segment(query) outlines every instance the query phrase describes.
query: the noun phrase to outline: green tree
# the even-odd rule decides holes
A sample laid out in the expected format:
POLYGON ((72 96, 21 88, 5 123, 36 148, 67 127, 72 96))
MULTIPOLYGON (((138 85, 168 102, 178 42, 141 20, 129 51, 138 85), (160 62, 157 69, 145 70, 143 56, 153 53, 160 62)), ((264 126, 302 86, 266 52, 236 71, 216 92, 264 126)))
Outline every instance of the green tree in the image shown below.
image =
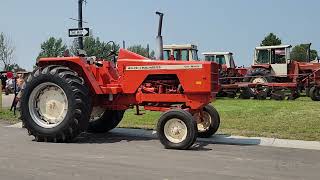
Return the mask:
POLYGON ((260 45, 261 46, 268 46, 281 45, 282 43, 281 39, 279 38, 274 34, 273 33, 269 33, 262 41, 260 45))
MULTIPOLYGON (((84 38, 84 49, 86 53, 87 56, 96 56, 96 57, 108 60, 110 60, 110 57, 108 57, 112 49, 113 48, 114 48, 116 52, 119 50, 120 46, 116 44, 115 47, 112 47, 113 46, 112 43, 108 43, 101 41, 100 40, 98 37, 96 38, 89 36, 91 37, 88 37, 84 38)), ((76 40, 78 39, 74 40, 72 45, 70 49, 72 54, 76 55, 78 54, 77 52, 79 48, 78 41, 76 40)))
POLYGON ((150 57, 148 58, 154 59, 155 57, 155 53, 152 49, 151 53, 146 46, 146 48, 141 45, 134 45, 129 47, 128 46, 128 50, 138 54, 145 57, 150 57), (148 54, 149 52, 149 56, 148 54))
POLYGON ((19 64, 14 63, 12 65, 11 63, 8 67, 9 70, 12 71, 17 72, 22 71, 26 71, 26 70, 18 65, 19 64))
POLYGON ((41 50, 38 56, 38 58, 47 57, 56 57, 63 56, 64 53, 67 49, 67 47, 63 42, 61 38, 57 39, 53 37, 50 37, 50 38, 41 44, 41 50))
MULTIPOLYGON (((300 45, 296 45, 292 50, 290 55, 292 60, 300 61, 303 62, 307 62, 308 60, 308 52, 309 44, 298 44, 300 45)), ((316 59, 318 58, 318 54, 316 50, 312 49, 310 49, 310 59, 311 61, 316 59)))
POLYGON ((13 47, 12 42, 5 34, 1 32, 0 35, 0 62, 3 67, 4 71, 9 70, 9 66, 13 63, 14 59, 13 61, 14 52, 15 48, 13 47))

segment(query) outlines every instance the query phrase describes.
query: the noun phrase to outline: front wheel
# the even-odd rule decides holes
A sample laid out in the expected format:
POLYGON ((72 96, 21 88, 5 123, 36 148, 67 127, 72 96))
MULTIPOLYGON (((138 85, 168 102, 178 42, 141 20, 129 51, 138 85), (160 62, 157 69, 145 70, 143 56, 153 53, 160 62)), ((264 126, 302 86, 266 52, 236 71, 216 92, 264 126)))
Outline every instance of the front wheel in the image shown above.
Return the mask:
POLYGON ((198 129, 198 137, 204 138, 208 138, 215 134, 219 128, 220 124, 220 118, 219 114, 215 108, 211 105, 206 105, 203 109, 202 118, 199 113, 194 114, 194 117, 198 123, 197 125, 198 129))
POLYGON ((157 127, 157 131, 160 142, 164 145, 165 148, 170 149, 187 149, 191 147, 194 143, 197 137, 197 126, 196 122, 193 117, 189 112, 179 109, 172 109, 162 114, 158 122, 157 127))

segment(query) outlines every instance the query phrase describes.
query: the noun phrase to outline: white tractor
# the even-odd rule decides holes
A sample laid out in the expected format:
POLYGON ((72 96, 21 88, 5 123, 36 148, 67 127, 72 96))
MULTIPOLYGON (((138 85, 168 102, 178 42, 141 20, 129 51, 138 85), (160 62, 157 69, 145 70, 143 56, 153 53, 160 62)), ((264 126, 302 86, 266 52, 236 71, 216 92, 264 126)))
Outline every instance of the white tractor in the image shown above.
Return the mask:
POLYGON ((275 89, 275 87, 281 90, 287 89, 291 91, 291 95, 287 98, 291 100, 298 98, 299 96, 299 91, 306 90, 307 94, 311 86, 310 82, 312 77, 313 72, 320 67, 320 63, 310 63, 310 50, 311 42, 308 46, 306 59, 290 59, 290 51, 291 45, 263 46, 255 48, 254 55, 253 64, 250 70, 246 75, 244 79, 245 82, 264 85, 262 88, 248 88, 248 94, 254 97, 265 99, 267 96, 275 94, 280 97, 281 101, 285 97, 282 92, 278 90, 277 93, 272 93, 271 89, 275 89))
POLYGON ((173 44, 171 45, 164 45, 163 48, 164 56, 164 60, 173 60, 190 61, 198 61, 198 53, 197 46, 192 44, 183 44, 179 45, 173 44))
POLYGON ((215 62, 221 65, 223 69, 224 68, 236 68, 236 66, 233 57, 233 53, 231 52, 206 52, 201 54, 205 55, 203 56, 205 57, 205 61, 210 61, 215 62))
POLYGON ((257 47, 255 48, 254 57, 252 68, 254 69, 257 68, 261 68, 268 69, 272 75, 281 77, 286 76, 287 76, 288 72, 288 65, 290 62, 290 51, 291 45, 279 45, 277 46, 265 46, 257 47))

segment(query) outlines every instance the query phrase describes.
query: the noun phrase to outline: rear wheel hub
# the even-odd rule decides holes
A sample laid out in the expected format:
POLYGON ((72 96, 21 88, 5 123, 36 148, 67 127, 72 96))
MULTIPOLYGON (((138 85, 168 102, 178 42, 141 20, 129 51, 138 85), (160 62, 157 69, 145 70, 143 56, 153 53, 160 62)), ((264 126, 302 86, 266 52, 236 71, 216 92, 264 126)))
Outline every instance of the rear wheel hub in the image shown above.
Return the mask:
MULTIPOLYGON (((256 78, 252 78, 251 83, 255 84, 259 84, 268 83, 267 79, 263 77, 254 77, 256 78)), ((262 91, 266 92, 268 89, 267 87, 259 87, 259 90, 262 91)), ((250 88, 252 92, 256 92, 257 90, 257 88, 250 88)))
POLYGON ((30 95, 29 106, 30 113, 35 123, 44 128, 52 128, 58 126, 65 118, 68 111, 68 102, 67 97, 63 89, 54 83, 47 82, 39 85, 34 89, 30 95))
POLYGON ((182 121, 178 119, 171 119, 167 121, 164 127, 164 133, 167 139, 172 142, 175 143, 179 143, 185 140, 187 135, 187 128, 186 124, 182 121))

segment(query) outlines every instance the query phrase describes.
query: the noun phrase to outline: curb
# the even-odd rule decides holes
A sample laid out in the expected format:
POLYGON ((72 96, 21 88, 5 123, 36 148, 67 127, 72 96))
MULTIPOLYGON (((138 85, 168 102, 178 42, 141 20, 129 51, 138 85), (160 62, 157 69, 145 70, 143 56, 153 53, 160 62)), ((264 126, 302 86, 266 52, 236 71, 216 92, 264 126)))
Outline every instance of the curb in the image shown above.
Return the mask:
POLYGON ((7 126, 5 127, 18 128, 22 128, 22 122, 20 122, 15 124, 7 126))
MULTIPOLYGON (((320 150, 320 142, 318 141, 304 141, 300 140, 278 139, 274 138, 256 137, 233 136, 218 134, 208 138, 198 138, 197 141, 201 142, 205 142, 214 144, 218 144, 241 145, 245 145, 249 146, 253 145, 273 147, 290 148, 304 149, 313 150, 320 150)), ((116 128, 111 131, 111 132, 119 134, 125 134, 126 136, 141 137, 153 138, 157 138, 156 131, 147 130, 139 129, 119 128, 116 128)), ((5 127, 18 128, 22 128, 22 122, 12 125, 5 127)))
MULTIPOLYGON (((273 147, 292 148, 301 149, 316 150, 320 150, 320 142, 318 141, 304 141, 300 140, 278 139, 274 138, 256 137, 233 136, 218 134, 208 138, 197 138, 197 141, 201 142, 205 142, 214 144, 218 144, 241 145, 248 145, 246 146, 255 145, 273 147)), ((112 132, 129 135, 132 136, 144 137, 153 138, 157 138, 156 131, 137 129, 115 128, 117 129, 112 130, 112 132)))

